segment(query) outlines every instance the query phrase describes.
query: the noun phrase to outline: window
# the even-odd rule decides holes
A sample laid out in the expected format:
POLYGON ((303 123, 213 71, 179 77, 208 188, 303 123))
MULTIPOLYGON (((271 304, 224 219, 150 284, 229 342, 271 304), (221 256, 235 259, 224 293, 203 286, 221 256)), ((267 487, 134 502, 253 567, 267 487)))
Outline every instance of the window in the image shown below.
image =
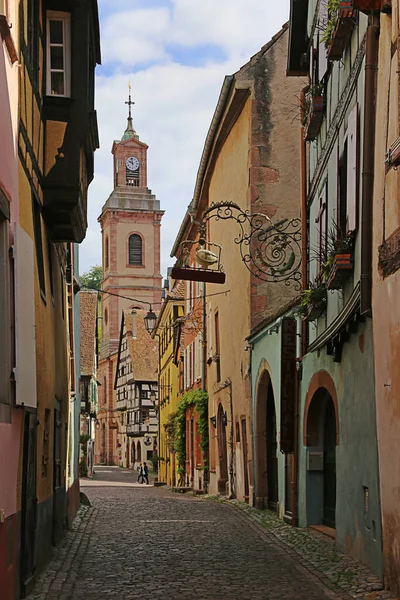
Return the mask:
POLYGON ((34 232, 36 251, 37 265, 40 289, 43 297, 45 294, 45 283, 44 266, 43 253, 42 238, 41 215, 41 208, 40 203, 32 189, 32 197, 33 219, 34 232))
POLYGON ((70 75, 70 14, 61 12, 47 12, 47 84, 46 82, 47 95, 67 97, 71 96, 70 75))
POLYGON ((142 238, 138 234, 134 234, 129 237, 129 265, 142 265, 142 238))
POLYGON ((109 267, 109 239, 107 235, 105 242, 105 268, 108 269, 109 267))

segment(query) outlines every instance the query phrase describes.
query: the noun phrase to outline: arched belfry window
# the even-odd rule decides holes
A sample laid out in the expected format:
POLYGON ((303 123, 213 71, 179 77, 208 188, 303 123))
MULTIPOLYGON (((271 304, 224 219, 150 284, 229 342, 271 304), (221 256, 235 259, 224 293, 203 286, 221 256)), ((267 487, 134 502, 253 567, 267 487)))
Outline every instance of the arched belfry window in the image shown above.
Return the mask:
POLYGON ((142 265, 142 238, 137 234, 132 234, 129 238, 129 265, 142 265))

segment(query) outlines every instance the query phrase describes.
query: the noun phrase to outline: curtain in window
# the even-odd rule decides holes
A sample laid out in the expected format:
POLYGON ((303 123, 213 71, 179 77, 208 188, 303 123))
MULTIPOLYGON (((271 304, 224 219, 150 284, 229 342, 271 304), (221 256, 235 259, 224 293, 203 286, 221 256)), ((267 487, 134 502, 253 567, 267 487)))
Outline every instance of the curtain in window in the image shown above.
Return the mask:
POLYGON ((129 264, 134 265, 142 265, 142 239, 138 234, 134 234, 129 237, 129 264))

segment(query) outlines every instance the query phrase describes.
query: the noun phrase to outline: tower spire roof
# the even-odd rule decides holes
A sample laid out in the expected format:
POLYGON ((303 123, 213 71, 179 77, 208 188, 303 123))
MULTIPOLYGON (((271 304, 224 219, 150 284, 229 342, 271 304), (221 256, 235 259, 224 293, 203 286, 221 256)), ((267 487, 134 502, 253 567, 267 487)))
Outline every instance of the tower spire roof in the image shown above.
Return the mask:
POLYGON ((122 138, 122 141, 127 140, 133 138, 139 140, 139 136, 138 135, 134 129, 133 125, 133 121, 131 112, 131 108, 135 103, 135 102, 131 100, 131 85, 129 82, 128 86, 129 88, 129 92, 128 101, 124 102, 129 106, 129 109, 127 127, 122 138))

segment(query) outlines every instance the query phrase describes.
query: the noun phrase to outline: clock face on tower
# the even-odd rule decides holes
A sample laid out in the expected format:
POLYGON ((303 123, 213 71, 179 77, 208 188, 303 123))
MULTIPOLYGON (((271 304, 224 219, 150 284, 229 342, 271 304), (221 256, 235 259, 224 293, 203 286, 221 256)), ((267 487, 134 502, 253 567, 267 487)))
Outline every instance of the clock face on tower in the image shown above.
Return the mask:
POLYGON ((126 159, 126 166, 128 170, 132 171, 136 171, 139 167, 139 160, 135 157, 131 156, 126 159))

